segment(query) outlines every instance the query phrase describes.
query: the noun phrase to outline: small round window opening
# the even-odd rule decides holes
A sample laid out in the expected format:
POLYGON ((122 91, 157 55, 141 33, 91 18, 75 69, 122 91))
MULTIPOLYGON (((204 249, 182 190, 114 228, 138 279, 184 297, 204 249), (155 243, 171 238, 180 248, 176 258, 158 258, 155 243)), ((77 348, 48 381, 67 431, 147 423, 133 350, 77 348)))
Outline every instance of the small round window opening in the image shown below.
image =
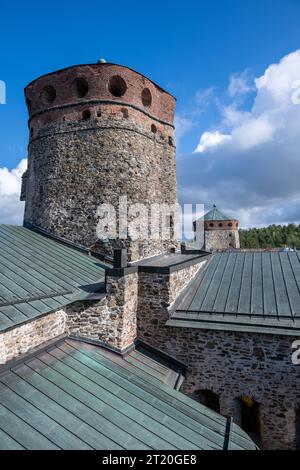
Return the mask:
POLYGON ((83 111, 82 115, 82 119, 85 120, 89 120, 91 118, 91 114, 90 110, 86 110, 84 111, 83 111))
POLYGON ((155 134, 157 132, 157 128, 153 123, 151 126, 151 132, 155 134))
POLYGON ((50 85, 47 85, 43 88, 42 93, 42 97, 43 101, 50 104, 51 103, 56 99, 56 91, 54 87, 50 85))
POLYGON ((127 89, 127 87, 126 83, 122 77, 116 75, 110 78, 108 86, 109 91, 112 95, 116 97, 120 97, 124 95, 127 89))
POLYGON ((149 88, 144 88, 142 92, 141 99, 142 97, 142 102, 145 107, 150 107, 152 103, 152 96, 150 91, 149 88))
POLYGON ((82 98, 83 97, 87 94, 89 89, 88 82, 82 77, 78 78, 77 77, 74 81, 74 85, 75 93, 78 98, 82 98))
POLYGON ((222 227, 224 225, 221 223, 219 223, 219 227, 222 227))
POLYGON ((215 225, 212 223, 210 223, 209 226, 212 227, 215 225))

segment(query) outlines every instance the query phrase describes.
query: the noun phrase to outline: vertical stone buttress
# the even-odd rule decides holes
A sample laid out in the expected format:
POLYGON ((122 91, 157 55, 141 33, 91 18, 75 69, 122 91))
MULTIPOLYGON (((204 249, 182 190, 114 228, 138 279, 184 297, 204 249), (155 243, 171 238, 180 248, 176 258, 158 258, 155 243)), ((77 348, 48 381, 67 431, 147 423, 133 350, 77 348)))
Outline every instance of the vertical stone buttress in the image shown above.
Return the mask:
MULTIPOLYGON (((44 230, 48 233, 90 248, 99 238, 96 229, 98 221, 97 212, 99 204, 110 203, 116 208, 118 221, 119 196, 127 196, 128 203, 145 203, 148 207, 152 203, 176 204, 177 194, 173 119, 176 99, 142 75, 126 67, 107 63, 98 63, 71 67, 43 76, 32 82, 25 89, 26 102, 28 107, 30 135, 28 158, 28 169, 23 179, 22 199, 26 200, 24 224, 44 230)), ((117 234, 104 242, 97 243, 101 251, 111 254, 114 248, 127 247, 130 261, 165 252, 177 245, 175 240, 132 240, 129 233, 126 239, 120 240, 117 234)))

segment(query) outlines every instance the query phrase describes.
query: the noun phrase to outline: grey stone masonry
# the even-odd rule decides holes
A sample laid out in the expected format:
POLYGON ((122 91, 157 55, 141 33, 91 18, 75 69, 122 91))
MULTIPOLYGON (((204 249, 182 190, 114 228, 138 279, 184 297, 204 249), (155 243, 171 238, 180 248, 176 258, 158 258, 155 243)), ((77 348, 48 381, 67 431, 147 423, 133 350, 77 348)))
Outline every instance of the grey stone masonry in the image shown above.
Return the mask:
POLYGON ((224 230, 220 229, 221 230, 205 230, 205 249, 209 251, 221 250, 228 249, 239 249, 240 247, 239 237, 239 233, 237 229, 228 230, 224 230))
POLYGON ((27 323, 4 332, 0 333, 0 364, 3 364, 12 359, 22 354, 26 353, 32 349, 56 337, 61 335, 65 332, 66 320, 66 315, 63 310, 59 310, 27 323))
POLYGON ((69 334, 88 338, 89 339, 98 340, 112 347, 121 351, 132 345, 137 336, 137 328, 136 324, 137 312, 138 278, 137 270, 122 276, 106 276, 106 294, 104 298, 98 301, 93 301, 77 302, 66 307, 67 319, 67 330, 69 334))
POLYGON ((219 396, 221 413, 226 416, 233 416, 236 423, 241 424, 241 419, 238 401, 241 396, 251 396, 259 405, 261 446, 266 449, 294 449, 296 445, 296 410, 300 408, 299 384, 300 380, 300 366, 292 364, 292 343, 295 337, 255 333, 246 333, 231 331, 217 331, 165 326, 169 315, 170 293, 168 279, 157 275, 152 277, 147 274, 140 279, 140 292, 138 310, 138 337, 156 348, 187 365, 187 376, 180 390, 196 399, 199 391, 208 390, 215 393, 219 396))

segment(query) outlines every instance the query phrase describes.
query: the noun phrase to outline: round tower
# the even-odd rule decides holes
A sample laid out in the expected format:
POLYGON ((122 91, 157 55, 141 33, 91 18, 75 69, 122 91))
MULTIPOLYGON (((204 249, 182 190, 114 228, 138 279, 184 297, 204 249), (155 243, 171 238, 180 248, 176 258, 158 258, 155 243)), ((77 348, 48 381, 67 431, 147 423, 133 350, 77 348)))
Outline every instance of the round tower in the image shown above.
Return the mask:
POLYGON ((148 206, 153 203, 166 204, 177 204, 177 193, 173 120, 176 100, 170 94, 141 74, 127 67, 100 61, 96 64, 72 66, 43 76, 30 83, 24 90, 29 114, 30 136, 28 158, 28 168, 23 178, 22 199, 26 200, 24 224, 85 247, 90 247, 96 243, 106 252, 111 253, 114 248, 128 247, 129 260, 134 260, 168 251, 177 242, 165 239, 132 240, 130 234, 125 238, 120 238, 117 224, 117 236, 100 239, 97 230, 99 204, 112 204, 116 210, 116 218, 119 223, 119 196, 127 196, 127 204, 142 203, 148 206))
POLYGON ((215 205, 214 205, 212 210, 205 214, 204 219, 204 229, 205 249, 209 251, 235 249, 239 249, 240 247, 238 226, 239 224, 238 220, 230 218, 219 211, 215 205))

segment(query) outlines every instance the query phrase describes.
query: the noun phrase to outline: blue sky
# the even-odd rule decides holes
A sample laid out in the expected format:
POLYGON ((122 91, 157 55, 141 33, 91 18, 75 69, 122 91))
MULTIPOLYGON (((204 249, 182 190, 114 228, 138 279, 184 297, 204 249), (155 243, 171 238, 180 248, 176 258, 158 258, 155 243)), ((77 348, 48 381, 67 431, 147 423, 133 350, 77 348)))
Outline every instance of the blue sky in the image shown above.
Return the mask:
MULTIPOLYGON (((182 187, 181 196, 186 203, 193 196, 184 188, 189 186, 189 174, 183 166, 195 164, 194 153, 204 132, 217 132, 221 135, 230 134, 236 124, 224 122, 224 108, 232 107, 239 112, 247 112, 251 110, 258 93, 257 87, 253 86, 254 78, 262 77, 271 64, 275 64, 300 47, 300 0, 217 0, 155 1, 150 2, 132 1, 95 1, 75 2, 54 0, 50 2, 7 2, 1 5, 1 58, 0 79, 7 83, 7 105, 0 105, 0 168, 14 169, 22 158, 26 158, 28 137, 27 116, 24 100, 23 89, 28 82, 42 74, 74 64, 96 62, 101 56, 109 61, 127 65, 141 72, 160 84, 177 97, 177 110, 178 128, 179 183, 182 187), (238 87, 247 89, 230 90, 230 84, 234 87, 234 76, 238 87)), ((221 192, 211 193, 199 194, 208 205, 223 199, 221 192)), ((255 223, 287 222, 278 208, 277 215, 269 220, 256 217, 255 223)), ((206 155, 198 154, 196 166, 201 174, 201 158, 209 159, 212 152, 211 147, 206 155)), ((243 214, 257 206, 257 201, 253 199, 252 206, 243 202, 243 214)), ((299 215, 296 204, 292 218, 296 220, 299 215)), ((231 200, 225 200, 225 209, 231 209, 231 200)), ((211 173, 207 179, 210 186, 213 182, 211 173)), ((197 181, 192 182, 190 188, 197 187, 197 181)), ((236 204, 232 209, 239 210, 236 204)), ((203 183, 200 176, 199 185, 203 183)))

